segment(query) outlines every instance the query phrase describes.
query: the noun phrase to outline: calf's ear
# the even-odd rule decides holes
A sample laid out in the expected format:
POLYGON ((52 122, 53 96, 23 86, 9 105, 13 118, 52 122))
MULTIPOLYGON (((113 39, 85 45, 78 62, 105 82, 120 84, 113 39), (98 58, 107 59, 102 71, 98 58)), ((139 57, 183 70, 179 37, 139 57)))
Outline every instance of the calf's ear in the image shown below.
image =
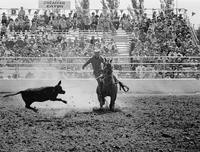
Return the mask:
POLYGON ((57 85, 58 86, 62 85, 61 84, 61 80, 60 80, 57 85))

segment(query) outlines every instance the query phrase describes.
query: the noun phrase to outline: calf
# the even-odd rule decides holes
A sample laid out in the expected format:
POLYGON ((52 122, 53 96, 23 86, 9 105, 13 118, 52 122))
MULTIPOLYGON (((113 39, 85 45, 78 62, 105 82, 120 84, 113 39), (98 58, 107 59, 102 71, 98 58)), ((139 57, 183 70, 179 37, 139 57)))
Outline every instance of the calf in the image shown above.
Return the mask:
POLYGON ((4 97, 13 96, 18 94, 22 94, 21 95, 25 103, 25 107, 34 111, 35 112, 39 111, 37 109, 30 106, 33 102, 43 102, 48 100, 55 101, 61 101, 66 104, 68 102, 56 97, 59 95, 57 94, 65 94, 65 92, 62 88, 61 85, 61 81, 59 81, 59 83, 55 86, 44 87, 38 88, 27 89, 22 91, 20 91, 14 94, 9 94, 4 96, 4 97))

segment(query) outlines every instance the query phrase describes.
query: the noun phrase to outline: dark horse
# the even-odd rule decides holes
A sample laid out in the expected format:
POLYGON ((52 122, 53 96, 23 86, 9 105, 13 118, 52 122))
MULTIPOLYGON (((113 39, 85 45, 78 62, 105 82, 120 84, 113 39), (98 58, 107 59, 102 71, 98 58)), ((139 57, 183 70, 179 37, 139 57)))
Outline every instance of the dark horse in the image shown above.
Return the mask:
POLYGON ((119 84, 121 91, 121 87, 125 92, 128 92, 129 90, 129 88, 123 84, 123 83, 118 80, 117 79, 113 74, 113 68, 111 64, 112 62, 112 60, 105 59, 104 64, 103 71, 103 75, 98 79, 101 79, 101 84, 98 84, 96 92, 97 92, 98 99, 100 103, 100 108, 102 108, 105 103, 105 97, 109 96, 111 98, 109 107, 113 112, 115 104, 115 99, 116 101, 118 89, 117 84, 119 84), (100 85, 102 86, 99 86, 100 85))

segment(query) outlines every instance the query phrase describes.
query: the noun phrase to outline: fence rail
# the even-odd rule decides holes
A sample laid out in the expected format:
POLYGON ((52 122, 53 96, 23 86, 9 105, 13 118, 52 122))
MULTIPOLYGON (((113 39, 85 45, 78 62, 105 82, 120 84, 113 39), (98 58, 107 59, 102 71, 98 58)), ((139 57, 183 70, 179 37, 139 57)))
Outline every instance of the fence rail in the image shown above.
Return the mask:
MULTIPOLYGON (((165 56, 120 56, 118 57, 109 57, 113 59, 113 68, 114 72, 119 78, 126 79, 144 79, 148 78, 155 79, 159 78, 164 79, 172 78, 177 79, 193 78, 198 79, 200 75, 200 57, 198 56, 179 57, 165 56)), ((63 79, 67 78, 92 78, 93 71, 90 65, 84 70, 82 70, 82 66, 88 59, 88 57, 0 57, 0 79, 33 79, 49 78, 49 77, 53 79, 58 77, 63 79)))
MULTIPOLYGON (((123 58, 124 59, 139 58, 141 59, 146 58, 154 59, 155 58, 183 58, 194 59, 199 58, 200 60, 200 56, 131 56, 126 55, 122 56, 108 56, 105 58, 115 59, 119 59, 123 58)), ((70 57, 23 57, 15 56, 17 57, 12 56, 14 57, 0 57, 0 61, 2 59, 62 59, 60 58, 65 59, 87 59, 91 57, 83 57, 85 56, 81 57, 77 56, 78 57, 71 56, 73 57, 68 56, 70 57)))

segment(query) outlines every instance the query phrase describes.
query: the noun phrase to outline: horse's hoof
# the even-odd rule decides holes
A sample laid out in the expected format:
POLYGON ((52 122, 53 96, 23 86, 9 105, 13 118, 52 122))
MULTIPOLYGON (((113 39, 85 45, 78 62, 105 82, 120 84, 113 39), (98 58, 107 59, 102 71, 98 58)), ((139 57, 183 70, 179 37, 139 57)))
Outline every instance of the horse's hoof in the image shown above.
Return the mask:
POLYGON ((36 109, 32 110, 36 113, 38 113, 38 109, 36 109))
POLYGON ((63 101, 63 103, 67 104, 67 101, 63 101))
POLYGON ((110 111, 114 112, 115 110, 112 108, 110 108, 110 111))

